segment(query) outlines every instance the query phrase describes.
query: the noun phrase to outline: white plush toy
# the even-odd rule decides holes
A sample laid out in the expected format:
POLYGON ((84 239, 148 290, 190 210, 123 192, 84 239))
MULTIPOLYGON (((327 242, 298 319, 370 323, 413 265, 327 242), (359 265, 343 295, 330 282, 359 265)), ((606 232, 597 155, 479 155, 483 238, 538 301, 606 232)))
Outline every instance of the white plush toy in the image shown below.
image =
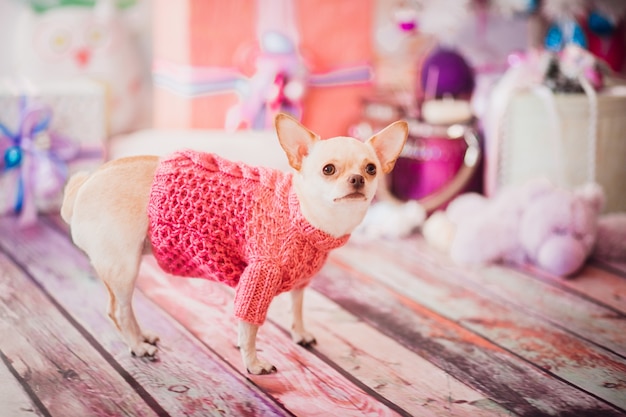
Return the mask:
POLYGON ((532 264, 547 272, 560 276, 568 276, 577 272, 592 253, 595 244, 599 216, 604 203, 604 194, 597 184, 588 184, 573 191, 562 189, 542 180, 530 182, 521 186, 505 188, 491 199, 474 193, 461 195, 451 202, 445 211, 436 212, 425 223, 422 230, 425 238, 431 245, 449 253, 452 259, 460 264, 481 265, 497 263, 532 264))
POLYGON ((69 1, 58 1, 49 6, 43 1, 39 7, 26 8, 18 21, 14 49, 15 72, 37 83, 73 79, 83 77, 96 80, 104 84, 107 91, 107 104, 110 134, 126 132, 136 127, 141 98, 145 91, 143 67, 139 48, 113 0, 95 0, 95 5, 91 6, 69 1))
POLYGON ((423 223, 426 218, 426 210, 416 201, 401 202, 396 200, 387 199, 389 200, 378 201, 370 207, 363 221, 355 231, 355 234, 361 235, 370 238, 400 238, 407 237, 418 229, 423 223))

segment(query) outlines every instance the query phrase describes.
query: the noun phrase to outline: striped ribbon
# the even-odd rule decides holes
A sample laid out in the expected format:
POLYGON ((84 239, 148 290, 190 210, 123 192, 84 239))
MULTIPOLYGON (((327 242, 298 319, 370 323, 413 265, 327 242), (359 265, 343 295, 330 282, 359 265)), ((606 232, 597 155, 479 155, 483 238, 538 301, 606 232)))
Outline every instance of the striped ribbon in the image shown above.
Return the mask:
POLYGON ((257 23, 256 34, 260 47, 255 62, 255 73, 248 78, 236 68, 198 67, 178 65, 165 61, 155 61, 153 67, 153 81, 155 86, 162 88, 182 97, 191 98, 234 92, 240 97, 239 102, 228 110, 224 126, 228 130, 236 130, 241 124, 254 128, 264 128, 272 124, 275 113, 286 110, 299 119, 302 113, 302 97, 307 87, 333 87, 369 83, 373 78, 371 66, 359 65, 347 68, 341 68, 322 74, 311 74, 306 68, 305 62, 298 50, 299 38, 293 2, 289 0, 257 0, 257 23), (295 87, 297 94, 288 94, 289 83, 295 87))

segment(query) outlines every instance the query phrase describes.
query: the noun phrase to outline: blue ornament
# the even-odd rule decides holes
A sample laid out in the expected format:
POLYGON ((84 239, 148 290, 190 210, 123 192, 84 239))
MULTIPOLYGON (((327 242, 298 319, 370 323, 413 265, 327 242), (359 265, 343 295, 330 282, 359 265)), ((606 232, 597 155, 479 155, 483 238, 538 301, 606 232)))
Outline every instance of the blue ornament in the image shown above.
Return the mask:
POLYGON ((549 28, 544 43, 546 49, 551 52, 559 52, 568 44, 574 44, 586 49, 587 47, 587 42, 583 31, 580 25, 574 22, 567 22, 567 24, 560 25, 554 24, 549 28), (564 35, 565 31, 568 35, 564 35))
POLYGON ((586 49, 587 47, 587 41, 583 31, 580 25, 579 24, 575 24, 571 42, 581 47, 586 49))
POLYGON ((590 30, 599 36, 608 36, 612 34, 615 29, 615 25, 608 18, 597 11, 592 11, 588 17, 588 25, 590 30))
POLYGON ((16 146, 10 146, 5 152, 4 156, 5 166, 9 169, 19 166, 22 160, 22 151, 20 147, 16 146))
POLYGON ((548 30, 544 43, 547 50, 553 52, 557 52, 561 50, 563 46, 563 35, 560 29, 557 25, 552 25, 548 30))

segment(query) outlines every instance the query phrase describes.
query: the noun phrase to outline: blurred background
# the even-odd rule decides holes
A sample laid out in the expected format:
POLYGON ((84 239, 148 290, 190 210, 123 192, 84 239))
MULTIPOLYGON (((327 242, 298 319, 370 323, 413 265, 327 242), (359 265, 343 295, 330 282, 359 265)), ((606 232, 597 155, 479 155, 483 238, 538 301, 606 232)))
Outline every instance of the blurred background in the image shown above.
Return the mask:
MULTIPOLYGON (((503 185, 522 182, 539 173, 572 188, 587 180, 598 181, 606 190, 610 209, 626 209, 619 184, 625 180, 626 141, 620 140, 626 106, 622 87, 625 55, 624 1, 611 0, 178 0, 0 0, 0 128, 0 149, 5 155, 0 180, 10 191, 17 187, 21 157, 36 149, 37 173, 28 180, 41 198, 59 188, 69 172, 81 167, 96 166, 109 156, 111 143, 131 142, 135 134, 148 131, 157 143, 169 129, 221 132, 271 132, 274 114, 288 111, 321 136, 350 135, 365 139, 392 121, 403 118, 411 123, 411 138, 392 179, 391 189, 398 198, 420 200, 446 188, 465 167, 464 177, 435 207, 461 191, 474 190, 492 194, 503 185), (479 156, 468 162, 468 149, 479 156), (29 115, 41 122, 30 126, 29 115)), ((0 210, 9 211, 14 202, 7 200, 0 210)))

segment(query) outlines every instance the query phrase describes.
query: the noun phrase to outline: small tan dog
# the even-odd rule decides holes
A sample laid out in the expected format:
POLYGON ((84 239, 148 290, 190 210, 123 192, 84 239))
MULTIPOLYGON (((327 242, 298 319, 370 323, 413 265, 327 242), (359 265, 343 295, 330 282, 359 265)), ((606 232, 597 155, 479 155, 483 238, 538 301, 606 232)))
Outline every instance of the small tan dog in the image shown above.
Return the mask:
POLYGON ((156 352, 157 335, 139 329, 131 302, 142 254, 153 253, 164 270, 177 275, 203 277, 226 283, 235 288, 235 316, 239 319, 238 342, 245 367, 251 374, 267 374, 277 369, 256 356, 256 334, 265 317, 272 298, 280 292, 291 291, 293 311, 292 339, 305 346, 315 343, 315 338, 304 329, 302 317, 303 290, 315 273, 322 267, 329 250, 342 245, 364 217, 376 190, 380 175, 391 171, 408 135, 408 125, 402 121, 393 123, 364 143, 350 137, 339 137, 323 140, 289 116, 279 113, 275 122, 278 138, 295 173, 289 173, 227 161, 213 154, 185 151, 163 159, 153 156, 123 158, 109 162, 92 174, 78 173, 67 183, 61 215, 70 226, 73 240, 88 256, 97 274, 103 280, 110 296, 109 315, 134 355, 153 357, 156 352))

